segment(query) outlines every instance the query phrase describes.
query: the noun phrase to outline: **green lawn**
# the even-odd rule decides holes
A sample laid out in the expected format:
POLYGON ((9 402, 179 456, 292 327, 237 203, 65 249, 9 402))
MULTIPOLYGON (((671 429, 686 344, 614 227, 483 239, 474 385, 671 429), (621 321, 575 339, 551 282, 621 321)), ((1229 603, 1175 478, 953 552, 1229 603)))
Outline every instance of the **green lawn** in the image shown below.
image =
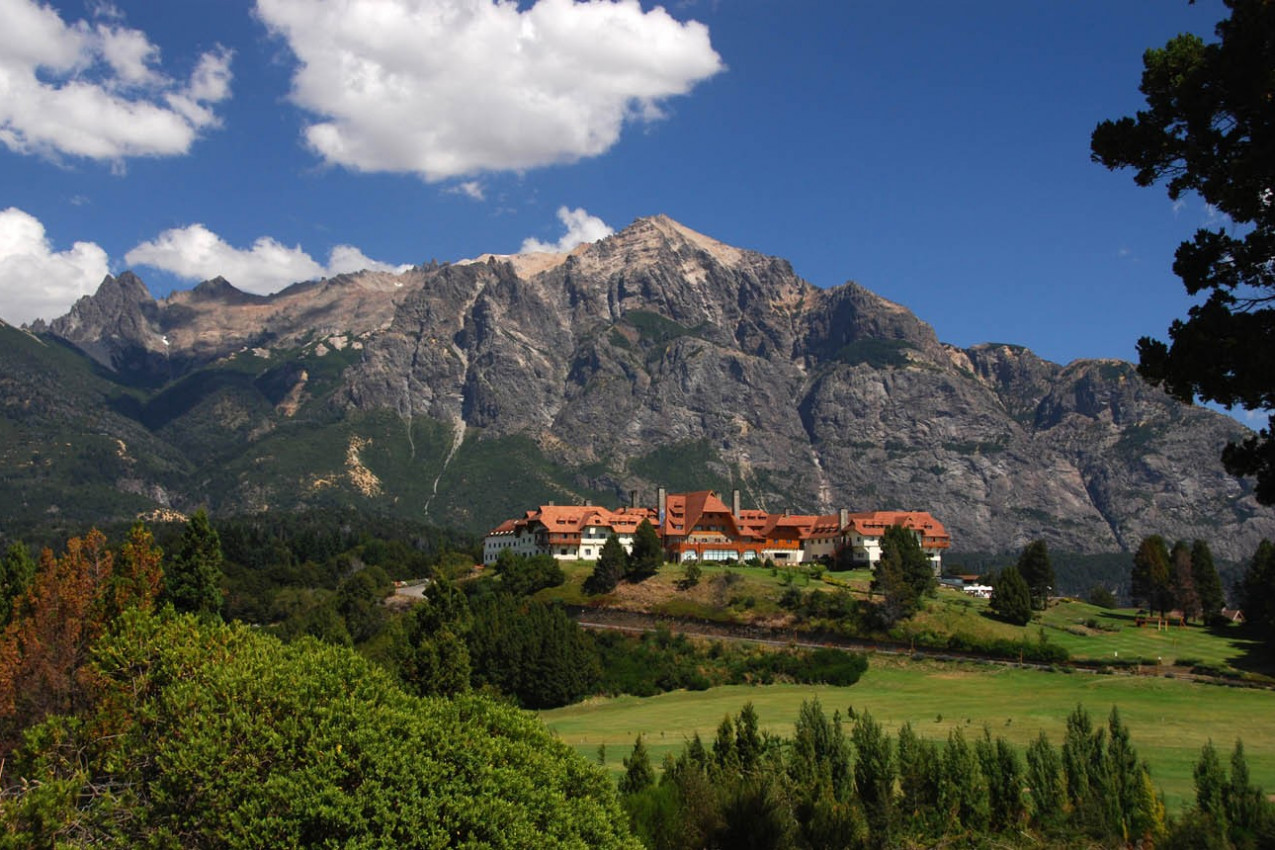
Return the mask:
POLYGON ((1154 623, 1138 628, 1133 609, 1108 610, 1079 601, 1056 602, 1045 612, 1037 612, 1028 626, 1017 627, 988 616, 988 601, 971 598, 953 590, 942 589, 923 611, 896 627, 895 635, 902 640, 932 638, 955 634, 981 639, 1037 640, 1042 631, 1046 639, 1067 649, 1074 659, 1100 661, 1138 658, 1170 666, 1180 660, 1270 674, 1261 649, 1256 643, 1245 638, 1239 626, 1227 626, 1219 632, 1195 624, 1157 629, 1154 623))
POLYGON ((906 719, 922 736, 944 740, 953 727, 962 726, 968 736, 981 734, 983 726, 1023 747, 1043 729, 1056 745, 1061 745, 1065 717, 1080 702, 1097 721, 1104 721, 1112 706, 1117 704, 1139 752, 1147 761, 1172 810, 1193 799, 1191 772, 1202 745, 1212 737, 1226 759, 1236 737, 1243 738, 1254 783, 1275 791, 1275 692, 1197 684, 1178 679, 1073 673, 1052 673, 977 665, 952 665, 886 659, 877 655, 860 683, 850 688, 775 685, 763 687, 731 686, 700 692, 676 692, 643 699, 628 697, 593 701, 541 713, 547 725, 584 756, 595 759, 599 744, 605 744, 608 766, 617 770, 637 734, 643 734, 657 763, 696 732, 710 744, 723 715, 737 713, 744 703, 752 700, 764 728, 788 737, 802 701, 817 696, 827 711, 866 710, 893 731, 906 719))

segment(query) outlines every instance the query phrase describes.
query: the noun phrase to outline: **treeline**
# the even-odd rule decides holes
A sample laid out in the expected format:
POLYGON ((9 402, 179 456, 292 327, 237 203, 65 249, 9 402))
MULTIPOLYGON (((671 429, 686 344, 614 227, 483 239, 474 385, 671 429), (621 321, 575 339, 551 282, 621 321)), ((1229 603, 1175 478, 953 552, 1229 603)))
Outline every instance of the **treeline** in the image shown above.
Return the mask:
POLYGON ((694 736, 677 756, 667 755, 658 781, 642 738, 638 737, 618 785, 635 834, 652 850, 704 848, 878 848, 925 846, 959 847, 972 846, 1070 847, 1261 848, 1275 844, 1275 815, 1259 789, 1251 786, 1242 745, 1238 741, 1227 770, 1211 744, 1205 746, 1195 770, 1196 804, 1178 819, 1168 817, 1161 797, 1114 707, 1105 726, 1095 725, 1081 706, 1069 716, 1061 749, 1042 734, 1027 748, 1025 760, 1010 743, 985 731, 970 742, 958 727, 942 742, 920 738, 907 723, 892 738, 868 713, 850 714, 848 732, 839 713, 829 718, 817 700, 803 703, 791 739, 760 732, 752 704, 722 722, 711 745, 694 736))

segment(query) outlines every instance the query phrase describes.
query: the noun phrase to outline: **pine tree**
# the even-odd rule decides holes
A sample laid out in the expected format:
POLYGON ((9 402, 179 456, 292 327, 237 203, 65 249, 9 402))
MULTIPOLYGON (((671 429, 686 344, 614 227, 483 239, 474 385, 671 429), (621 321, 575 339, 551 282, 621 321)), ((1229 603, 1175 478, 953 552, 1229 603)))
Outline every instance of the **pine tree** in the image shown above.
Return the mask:
POLYGON ((991 609, 1009 622, 1018 625, 1026 625, 1031 619, 1031 599, 1029 587, 1015 566, 1009 566, 1000 575, 995 582, 990 604, 991 609))
POLYGON ((1201 605, 1194 581, 1190 546, 1184 541, 1177 541, 1170 554, 1171 572, 1171 586, 1174 606, 1183 613, 1185 619, 1189 621, 1193 617, 1198 619, 1201 615, 1201 605))
POLYGON ((131 528, 128 539, 120 549, 120 557, 115 566, 115 577, 113 589, 113 609, 117 613, 131 606, 143 611, 149 611, 153 609, 163 583, 164 574, 162 566, 163 551, 155 544, 153 535, 145 524, 138 520, 131 528))
POLYGON ((644 519, 637 527, 628 561, 627 578, 631 581, 637 581, 655 574, 664 561, 664 551, 657 532, 649 520, 644 519))
POLYGON ((201 508, 190 518, 166 571, 163 601, 170 602, 178 613, 194 613, 204 616, 218 617, 222 604, 221 584, 223 559, 218 535, 211 525, 205 511, 201 508))
POLYGON ((1206 624, 1212 623, 1220 617, 1221 611, 1225 605, 1225 597, 1220 578, 1207 542, 1197 538, 1193 543, 1191 551, 1192 574, 1196 592, 1198 596, 1202 616, 1206 624))
POLYGON ((1055 577, 1046 542, 1041 538, 1028 544, 1021 553, 1016 564, 1019 572, 1029 588, 1033 608, 1043 610, 1047 607, 1048 599, 1055 583, 1055 577))
POLYGON ((1039 828, 1048 828, 1060 821, 1066 798, 1063 774, 1063 762, 1057 750, 1049 741, 1042 730, 1036 740, 1029 745, 1026 755, 1027 765, 1027 782, 1031 792, 1033 823, 1039 828))
POLYGON ((1259 544, 1239 585, 1240 602, 1248 625, 1271 640, 1275 640, 1275 546, 1268 540, 1263 540, 1259 544))
POLYGON ((591 595, 609 593, 615 588, 627 570, 627 556, 616 534, 610 534, 603 545, 593 571, 584 584, 584 591, 591 595))
POLYGON ((26 591, 36 573, 36 562, 31 557, 26 546, 20 541, 10 545, 4 557, 0 562, 0 627, 7 625, 11 618, 15 601, 26 591))
POLYGON ((895 769, 892 740, 865 710, 857 716, 851 735, 855 756, 853 768, 856 788, 868 822, 870 840, 873 847, 881 848, 890 847, 894 828, 894 809, 893 790, 895 782, 895 769))
POLYGON ((630 755, 623 760, 625 772, 619 781, 619 789, 621 793, 627 795, 636 794, 654 785, 655 781, 654 773, 646 746, 640 733, 636 739, 630 755))
POLYGON ((1158 611, 1162 614, 1166 613, 1171 602, 1169 555, 1166 543, 1160 535, 1153 535, 1143 539, 1134 557, 1131 575, 1131 594, 1135 600, 1149 609, 1158 611))

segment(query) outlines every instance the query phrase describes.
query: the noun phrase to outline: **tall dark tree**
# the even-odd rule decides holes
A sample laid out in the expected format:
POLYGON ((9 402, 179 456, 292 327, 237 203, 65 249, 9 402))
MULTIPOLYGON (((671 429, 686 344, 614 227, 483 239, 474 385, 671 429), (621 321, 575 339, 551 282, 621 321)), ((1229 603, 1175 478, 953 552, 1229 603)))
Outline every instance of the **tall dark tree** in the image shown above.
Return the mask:
POLYGON ((1033 608, 1044 610, 1047 606, 1048 598, 1055 583, 1055 577, 1046 542, 1041 538, 1028 544, 1019 556, 1017 563, 1018 570, 1029 589, 1033 608))
POLYGON ((649 520, 644 519, 637 527, 628 560, 627 577, 631 580, 640 580, 656 573, 664 561, 664 551, 658 534, 649 520))
POLYGON ((1264 539, 1258 546, 1239 585, 1240 602, 1247 623, 1254 629, 1275 640, 1275 545, 1264 539))
MULTIPOLYGON (((1201 399, 1252 410, 1275 411, 1275 197, 1275 110, 1270 81, 1275 73, 1275 5, 1266 0, 1225 0, 1231 16, 1216 25, 1217 42, 1208 43, 1192 34, 1178 35, 1163 48, 1146 51, 1140 89, 1148 106, 1134 116, 1101 123, 1091 135, 1093 159, 1111 169, 1132 168, 1138 186, 1165 183, 1172 200, 1193 192, 1230 220, 1224 228, 1200 230, 1177 249, 1174 270, 1190 295, 1207 297, 1169 327, 1170 344, 1146 337, 1139 341, 1140 374, 1186 402, 1201 399)), ((1259 434, 1223 450, 1223 461, 1232 474, 1256 476, 1256 496, 1262 503, 1275 504, 1275 418, 1259 434)))
POLYGON ((653 785, 655 781, 655 774, 643 738, 640 733, 635 741, 631 754, 622 761, 626 772, 619 779, 619 791, 623 794, 636 794, 653 785))
POLYGON ((1170 582, 1169 551, 1163 538, 1158 535, 1152 535, 1142 541, 1134 556, 1131 574, 1131 594, 1136 601, 1150 609, 1166 613, 1172 601, 1170 582))
POLYGON ((1174 607, 1181 611, 1186 619, 1199 618, 1202 612, 1199 598, 1194 581, 1190 546, 1184 541, 1176 541, 1170 555, 1171 572, 1170 581, 1174 607))
POLYGON ((886 529, 881 540, 881 555, 876 567, 871 590, 881 593, 884 598, 882 611, 888 624, 909 617, 919 609, 923 597, 933 592, 937 583, 932 568, 914 531, 897 524, 886 529))
POLYGON ((201 508, 190 518, 165 570, 164 591, 160 601, 171 602, 178 613, 194 613, 206 616, 218 616, 222 605, 221 583, 222 579, 223 557, 218 534, 212 527, 205 511, 201 508))
POLYGON ((1192 544, 1191 555, 1191 566, 1195 589, 1199 599, 1201 614, 1207 624, 1218 618, 1225 603, 1225 597, 1220 578, 1207 542, 1197 538, 1192 544))
POLYGON ((995 581, 990 604, 991 609, 1009 622, 1018 625, 1024 625, 1030 621, 1032 608, 1029 588, 1016 567, 1008 566, 995 581))
POLYGON ((0 562, 0 627, 6 625, 11 617, 15 600, 25 592, 36 572, 36 563, 23 543, 17 542, 11 544, 0 562))
POLYGON ((584 584, 584 590, 590 594, 610 593, 614 589, 627 570, 627 555, 617 536, 611 533, 603 545, 593 571, 584 584))

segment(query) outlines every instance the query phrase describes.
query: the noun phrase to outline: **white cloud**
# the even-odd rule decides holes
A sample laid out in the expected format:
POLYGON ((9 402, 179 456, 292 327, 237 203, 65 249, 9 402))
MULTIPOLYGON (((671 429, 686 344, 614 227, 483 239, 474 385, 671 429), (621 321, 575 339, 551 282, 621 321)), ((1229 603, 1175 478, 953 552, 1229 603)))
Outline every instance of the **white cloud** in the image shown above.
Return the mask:
POLYGON ((411 265, 396 266, 370 259, 354 246, 340 245, 333 248, 326 266, 320 264, 298 246, 288 247, 269 237, 259 237, 248 250, 235 248, 200 223, 167 230, 153 240, 139 244, 125 255, 127 264, 147 266, 163 270, 189 281, 201 281, 221 275, 242 291, 258 294, 270 294, 296 282, 321 278, 367 269, 378 271, 403 272, 411 265))
POLYGON ((108 256, 101 247, 92 242, 76 242, 69 251, 56 252, 51 249, 43 223, 23 210, 11 207, 0 212, 0 317, 12 324, 26 324, 38 318, 51 319, 65 313, 78 298, 93 292, 108 273, 108 256))
POLYGON ((588 213, 582 208, 571 210, 564 206, 558 209, 557 214, 558 219, 566 228, 566 232, 557 243, 546 243, 532 237, 525 239, 520 249, 520 253, 566 253, 582 243, 594 242, 612 234, 614 230, 601 219, 588 213))
POLYGON ((541 0, 525 10, 508 0, 257 0, 256 13, 272 32, 286 40, 299 63, 293 78, 293 101, 322 118, 304 131, 309 144, 325 161, 359 171, 415 172, 431 182, 488 171, 527 169, 601 154, 615 144, 626 121, 651 121, 661 116, 660 103, 724 69, 704 24, 678 21, 660 7, 644 13, 638 0, 541 0))
POLYGON ((453 194, 460 194, 470 198, 476 201, 481 201, 485 200, 485 192, 481 183, 477 181, 464 181, 446 190, 446 191, 453 194))
POLYGON ((221 48, 202 54, 189 82, 176 81, 158 69, 160 51, 143 32, 119 25, 119 11, 109 4, 95 4, 98 21, 65 23, 55 9, 32 0, 0 0, 0 132, 0 143, 16 152, 54 156, 65 155, 117 162, 129 157, 185 154, 201 131, 220 125, 211 107, 229 96, 231 51, 221 48))

